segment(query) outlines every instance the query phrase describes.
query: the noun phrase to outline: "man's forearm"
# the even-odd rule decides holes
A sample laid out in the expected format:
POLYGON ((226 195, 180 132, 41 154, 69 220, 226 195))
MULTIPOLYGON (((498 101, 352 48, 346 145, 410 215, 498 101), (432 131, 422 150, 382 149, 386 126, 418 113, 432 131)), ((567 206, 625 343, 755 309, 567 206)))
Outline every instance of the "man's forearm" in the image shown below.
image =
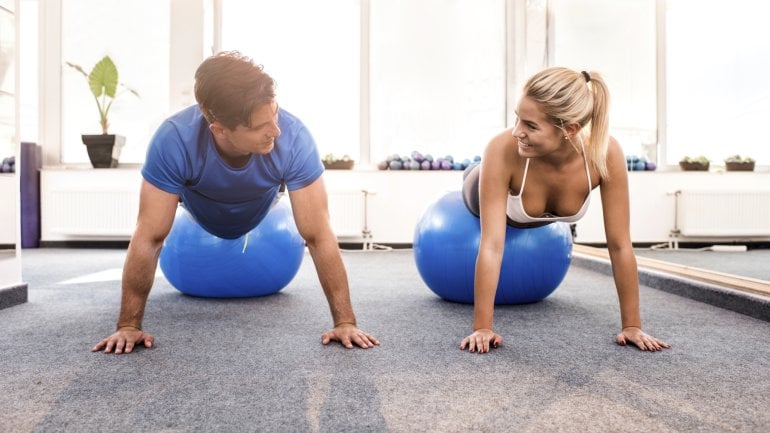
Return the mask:
POLYGON ((326 296, 335 326, 345 323, 356 325, 356 320, 351 303, 347 275, 335 238, 333 241, 321 242, 314 245, 308 242, 308 248, 315 265, 319 280, 326 296))
POLYGON ((146 303, 153 284, 160 248, 150 244, 142 247, 141 242, 132 242, 129 247, 123 271, 122 285, 121 308, 117 324, 117 328, 129 326, 141 330, 146 303))

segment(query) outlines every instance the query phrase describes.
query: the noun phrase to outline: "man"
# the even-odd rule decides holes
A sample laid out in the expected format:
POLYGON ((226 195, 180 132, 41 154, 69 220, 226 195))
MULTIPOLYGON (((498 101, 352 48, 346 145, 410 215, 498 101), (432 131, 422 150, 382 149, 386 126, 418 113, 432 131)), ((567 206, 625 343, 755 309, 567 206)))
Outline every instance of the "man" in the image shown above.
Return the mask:
POLYGON ((377 339, 357 328, 355 316, 351 305, 347 277, 336 239, 329 222, 326 191, 323 181, 323 167, 314 140, 299 119, 277 107, 272 78, 250 59, 236 52, 224 52, 206 59, 195 73, 195 96, 198 103, 174 115, 162 124, 151 141, 143 168, 138 221, 128 249, 123 271, 121 307, 116 332, 94 345, 93 351, 130 353, 137 344, 152 348, 154 337, 141 329, 144 310, 152 286, 161 248, 170 230, 180 201, 204 228, 222 238, 233 238, 243 235, 256 226, 279 197, 284 186, 288 191, 297 228, 306 242, 331 311, 334 328, 322 333, 322 344, 337 341, 346 347, 370 348, 379 344, 377 339))

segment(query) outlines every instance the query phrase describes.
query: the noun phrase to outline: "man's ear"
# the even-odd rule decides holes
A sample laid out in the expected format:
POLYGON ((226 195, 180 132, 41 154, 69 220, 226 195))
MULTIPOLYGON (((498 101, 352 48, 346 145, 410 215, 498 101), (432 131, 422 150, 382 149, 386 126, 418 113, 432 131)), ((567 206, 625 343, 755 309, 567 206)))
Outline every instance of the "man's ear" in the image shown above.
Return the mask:
POLYGON ((222 137, 224 133, 224 126, 220 123, 217 120, 209 124, 209 129, 214 136, 217 137, 222 137))

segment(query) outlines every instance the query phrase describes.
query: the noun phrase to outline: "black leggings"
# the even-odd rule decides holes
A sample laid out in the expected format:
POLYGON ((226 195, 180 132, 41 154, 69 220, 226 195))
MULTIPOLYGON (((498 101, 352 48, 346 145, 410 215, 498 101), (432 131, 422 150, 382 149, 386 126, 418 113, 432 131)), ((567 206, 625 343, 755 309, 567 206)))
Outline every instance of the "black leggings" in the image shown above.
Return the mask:
POLYGON ((479 192, 480 164, 476 163, 467 167, 463 174, 463 180, 462 195, 464 203, 471 213, 478 217, 480 215, 479 192))

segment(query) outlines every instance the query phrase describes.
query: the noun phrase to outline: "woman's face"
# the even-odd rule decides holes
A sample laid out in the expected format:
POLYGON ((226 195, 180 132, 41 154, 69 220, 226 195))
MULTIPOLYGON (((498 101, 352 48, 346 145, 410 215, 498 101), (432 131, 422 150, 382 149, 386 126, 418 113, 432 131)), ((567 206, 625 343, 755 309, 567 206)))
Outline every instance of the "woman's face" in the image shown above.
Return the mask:
POLYGON ((513 136, 517 139, 519 155, 526 158, 542 156, 558 150, 562 145, 564 138, 564 132, 551 123, 538 104, 529 97, 525 96, 520 99, 516 112, 517 117, 515 126, 513 132, 513 136))

